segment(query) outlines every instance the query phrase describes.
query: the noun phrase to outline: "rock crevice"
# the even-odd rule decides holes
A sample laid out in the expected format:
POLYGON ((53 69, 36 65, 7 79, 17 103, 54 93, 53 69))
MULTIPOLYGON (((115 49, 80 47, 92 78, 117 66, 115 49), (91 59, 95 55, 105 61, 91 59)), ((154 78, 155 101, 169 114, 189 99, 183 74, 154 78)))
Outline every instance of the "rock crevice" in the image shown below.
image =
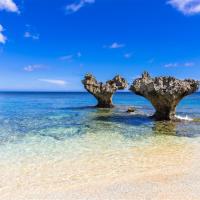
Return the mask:
POLYGON ((112 100, 113 95, 117 90, 121 90, 125 89, 128 85, 125 79, 120 76, 119 75, 114 77, 113 79, 108 81, 104 84, 101 82, 97 82, 96 78, 91 74, 86 74, 83 81, 82 82, 84 86, 85 89, 96 98, 98 102, 97 107, 102 108, 110 108, 114 107, 112 100))
POLYGON ((141 78, 136 79, 131 86, 130 89, 132 91, 136 94, 144 97, 150 101, 154 107, 156 111, 153 117, 157 120, 176 120, 176 108, 178 104, 184 97, 193 93, 197 91, 199 87, 199 82, 191 79, 180 80, 173 77, 158 77, 152 78, 149 74, 148 72, 144 72, 141 78))

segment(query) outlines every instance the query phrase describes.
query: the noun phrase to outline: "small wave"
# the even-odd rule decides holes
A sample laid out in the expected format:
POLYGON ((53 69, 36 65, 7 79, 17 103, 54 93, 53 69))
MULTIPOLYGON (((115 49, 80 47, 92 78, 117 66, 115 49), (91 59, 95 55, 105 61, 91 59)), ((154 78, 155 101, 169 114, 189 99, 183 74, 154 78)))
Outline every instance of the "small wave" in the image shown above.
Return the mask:
POLYGON ((193 121, 193 118, 189 117, 186 115, 187 116, 182 116, 176 115, 176 119, 177 118, 181 120, 189 121, 193 121))

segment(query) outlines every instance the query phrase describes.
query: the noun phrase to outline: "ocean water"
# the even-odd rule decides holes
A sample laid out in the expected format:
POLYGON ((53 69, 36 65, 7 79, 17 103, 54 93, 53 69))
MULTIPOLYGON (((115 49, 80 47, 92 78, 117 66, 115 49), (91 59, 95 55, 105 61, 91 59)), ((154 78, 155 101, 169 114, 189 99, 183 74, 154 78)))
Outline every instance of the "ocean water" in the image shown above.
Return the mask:
POLYGON ((164 193, 168 199, 186 199, 187 196, 196 199, 200 185, 199 165, 200 139, 200 93, 194 94, 184 99, 177 108, 177 116, 183 120, 179 122, 156 122, 147 117, 153 114, 154 110, 150 103, 145 99, 130 93, 117 93, 114 97, 115 109, 99 109, 91 107, 97 103, 89 93, 34 93, 0 92, 0 199, 133 199, 133 194, 136 199, 143 199, 147 196, 153 199, 162 199, 164 193), (130 114, 125 112, 130 105, 137 108, 136 113, 130 114))

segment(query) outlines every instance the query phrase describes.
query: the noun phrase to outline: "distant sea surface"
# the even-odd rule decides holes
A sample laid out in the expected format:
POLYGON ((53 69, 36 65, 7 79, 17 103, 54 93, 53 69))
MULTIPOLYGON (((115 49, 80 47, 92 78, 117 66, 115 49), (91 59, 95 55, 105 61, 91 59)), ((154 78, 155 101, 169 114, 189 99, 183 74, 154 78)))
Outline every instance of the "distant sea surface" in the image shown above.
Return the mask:
POLYGON ((0 199, 116 199, 183 199, 199 199, 200 193, 200 171, 200 93, 196 93, 185 98, 179 105, 177 109, 177 117, 184 119, 180 122, 155 122, 148 117, 154 113, 152 105, 145 99, 130 93, 116 93, 113 100, 116 107, 112 109, 100 109, 94 108, 96 101, 90 94, 82 92, 71 93, 29 92, 0 92, 0 199), (131 106, 137 107, 136 113, 129 114, 125 111, 131 106))

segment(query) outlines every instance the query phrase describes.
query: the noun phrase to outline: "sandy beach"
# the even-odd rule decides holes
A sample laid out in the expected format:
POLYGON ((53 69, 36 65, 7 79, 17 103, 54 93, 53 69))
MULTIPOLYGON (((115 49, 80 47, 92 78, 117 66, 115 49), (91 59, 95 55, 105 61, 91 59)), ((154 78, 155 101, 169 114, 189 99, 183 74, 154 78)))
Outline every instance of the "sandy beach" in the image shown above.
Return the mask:
MULTIPOLYGON (((66 152, 63 151, 59 157, 33 157, 29 156, 18 162, 13 160, 7 163, 0 163, 0 195, 3 200, 32 199, 72 199, 91 200, 95 199, 99 200, 103 199, 124 200, 134 199, 171 200, 198 200, 200 193, 199 189, 200 183, 199 164, 200 152, 199 154, 200 145, 199 140, 191 139, 190 143, 187 138, 165 137, 161 136, 153 139, 146 145, 139 147, 127 147, 120 149, 116 149, 109 148, 109 139, 107 144, 102 136, 94 136, 90 135, 83 138, 83 143, 87 144, 87 148, 93 148, 94 143, 102 148, 98 148, 93 152, 89 152, 82 155, 80 154, 74 158, 64 158, 66 152)), ((121 138, 115 138, 115 142, 120 142, 121 138)), ((67 150, 67 143, 65 147, 67 150)))

